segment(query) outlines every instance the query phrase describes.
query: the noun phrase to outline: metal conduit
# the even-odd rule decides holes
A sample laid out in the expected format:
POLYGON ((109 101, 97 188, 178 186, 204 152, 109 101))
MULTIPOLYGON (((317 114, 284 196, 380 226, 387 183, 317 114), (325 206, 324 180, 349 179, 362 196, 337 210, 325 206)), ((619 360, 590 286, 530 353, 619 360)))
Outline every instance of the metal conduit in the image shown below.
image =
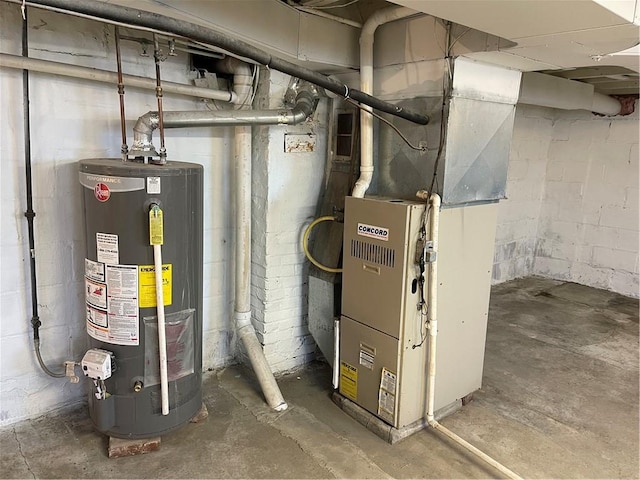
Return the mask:
POLYGON ((294 64, 288 61, 270 54, 243 41, 230 37, 209 28, 154 13, 104 2, 77 0, 31 0, 26 4, 34 6, 52 7, 71 13, 76 12, 80 14, 92 16, 105 20, 145 28, 151 28, 173 35, 177 35, 221 48, 236 55, 250 59, 268 67, 289 75, 297 77, 324 88, 336 94, 370 106, 374 109, 400 117, 415 123, 423 125, 429 123, 429 117, 383 101, 356 89, 351 89, 346 85, 325 75, 294 64))

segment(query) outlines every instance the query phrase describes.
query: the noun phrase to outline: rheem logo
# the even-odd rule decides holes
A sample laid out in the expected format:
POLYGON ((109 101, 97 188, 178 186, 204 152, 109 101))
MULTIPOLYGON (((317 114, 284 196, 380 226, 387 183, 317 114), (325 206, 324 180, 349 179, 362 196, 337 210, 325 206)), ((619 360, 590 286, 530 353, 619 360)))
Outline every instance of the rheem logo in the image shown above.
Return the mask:
POLYGON ((106 184, 102 183, 97 183, 94 188, 94 193, 97 200, 101 202, 106 202, 110 197, 110 190, 108 186, 106 184))

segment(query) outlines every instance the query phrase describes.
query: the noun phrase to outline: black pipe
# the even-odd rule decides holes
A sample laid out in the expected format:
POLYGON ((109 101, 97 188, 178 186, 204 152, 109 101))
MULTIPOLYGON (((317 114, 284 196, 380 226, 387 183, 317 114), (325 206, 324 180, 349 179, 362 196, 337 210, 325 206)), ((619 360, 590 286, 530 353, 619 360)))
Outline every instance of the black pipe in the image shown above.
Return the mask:
MULTIPOLYGON (((39 330, 41 323, 38 312, 38 304, 35 247, 34 224, 34 219, 36 214, 33 208, 33 195, 32 178, 31 157, 30 112, 29 77, 29 73, 27 69, 23 69, 23 76, 24 151, 25 159, 25 168, 27 208, 24 214, 27 220, 28 228, 28 236, 30 259, 31 292, 32 314, 31 323, 33 330, 34 347, 37 359, 40 366, 45 373, 53 377, 60 378, 66 377, 64 373, 55 373, 48 369, 42 359, 40 351, 40 341, 39 330)), ((28 57, 28 29, 27 12, 25 7, 24 14, 22 37, 22 53, 23 57, 28 57)))
MULTIPOLYGON (((32 181, 31 154, 30 124, 29 83, 29 71, 25 69, 23 72, 23 104, 24 146, 27 208, 24 214, 27 219, 28 227, 28 236, 30 256, 31 289, 32 311, 32 317, 31 322, 33 329, 34 341, 39 339, 39 328, 41 324, 38 313, 38 305, 37 290, 35 287, 37 283, 36 274, 34 229, 34 219, 36 214, 33 208, 32 181)), ((27 14, 25 8, 22 35, 22 57, 28 57, 28 35, 27 14)))
POLYGON ((373 97, 359 90, 351 89, 346 85, 336 80, 272 55, 245 42, 227 36, 212 29, 159 14, 99 1, 73 0, 30 0, 29 4, 53 7, 70 12, 75 12, 116 22, 163 31, 222 48, 227 51, 292 76, 303 79, 322 87, 336 94, 370 106, 375 109, 397 116, 418 124, 426 125, 429 121, 428 116, 410 111, 373 97))

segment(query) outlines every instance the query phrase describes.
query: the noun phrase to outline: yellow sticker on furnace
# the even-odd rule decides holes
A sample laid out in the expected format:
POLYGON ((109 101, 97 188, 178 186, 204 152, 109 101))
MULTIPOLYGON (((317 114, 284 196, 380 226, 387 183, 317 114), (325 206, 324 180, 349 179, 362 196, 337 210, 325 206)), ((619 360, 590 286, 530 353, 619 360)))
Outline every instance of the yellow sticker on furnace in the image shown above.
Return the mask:
MULTIPOLYGON (((156 296, 155 267, 152 265, 141 265, 139 268, 139 308, 157 307, 156 296)), ((172 305, 172 264, 163 264, 162 269, 162 282, 164 301, 164 306, 172 305)))
POLYGON ((341 361, 340 368, 340 381, 339 390, 342 395, 354 401, 357 401, 358 373, 357 368, 352 366, 346 362, 341 361))

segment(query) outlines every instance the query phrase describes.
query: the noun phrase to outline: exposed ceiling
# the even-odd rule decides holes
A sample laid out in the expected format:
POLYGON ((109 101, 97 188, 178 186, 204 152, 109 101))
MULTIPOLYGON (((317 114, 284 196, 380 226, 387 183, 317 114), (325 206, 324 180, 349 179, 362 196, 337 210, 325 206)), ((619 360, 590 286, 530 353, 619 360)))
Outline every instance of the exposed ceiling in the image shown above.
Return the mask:
MULTIPOLYGON (((598 92, 608 94, 637 94, 640 68, 639 44, 640 32, 640 0, 391 0, 391 2, 504 39, 491 51, 470 52, 464 55, 478 60, 524 71, 538 71, 592 84, 598 92)), ((237 0, 137 0, 136 7, 222 30, 278 54, 285 54, 312 67, 316 61, 319 69, 327 70, 327 61, 338 67, 357 68, 357 43, 358 29, 312 15, 303 15, 289 5, 303 6, 329 15, 362 23, 373 11, 391 4, 383 0, 320 0, 242 1, 250 8, 239 9, 237 0), (254 25, 248 31, 246 25, 254 25)), ((130 6, 131 0, 101 0, 130 6)))
MULTIPOLYGON (((638 94, 638 73, 640 69, 639 43, 640 33, 640 8, 638 0, 390 0, 390 2, 408 7, 455 23, 510 40, 513 44, 503 42, 497 51, 470 53, 469 57, 526 71, 538 71, 591 84, 602 94, 638 94)), ((380 1, 374 6, 370 0, 294 0, 299 4, 343 17, 354 18, 359 14, 365 17, 375 8, 380 8, 380 1)))
POLYGON ((510 40, 517 45, 501 47, 498 51, 473 53, 467 56, 484 61, 514 68, 524 71, 540 71, 593 84, 599 92, 607 94, 638 94, 638 73, 640 69, 640 58, 637 47, 640 36, 640 5, 638 0, 397 0, 390 1, 447 20, 510 40))

